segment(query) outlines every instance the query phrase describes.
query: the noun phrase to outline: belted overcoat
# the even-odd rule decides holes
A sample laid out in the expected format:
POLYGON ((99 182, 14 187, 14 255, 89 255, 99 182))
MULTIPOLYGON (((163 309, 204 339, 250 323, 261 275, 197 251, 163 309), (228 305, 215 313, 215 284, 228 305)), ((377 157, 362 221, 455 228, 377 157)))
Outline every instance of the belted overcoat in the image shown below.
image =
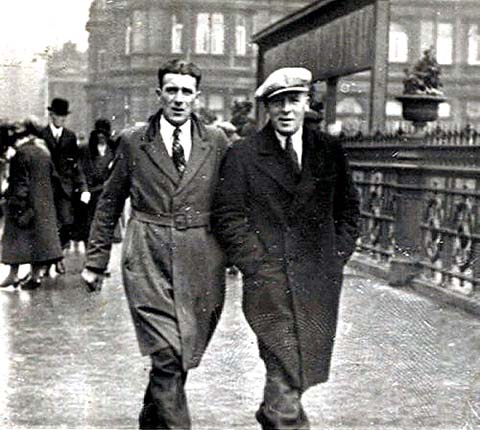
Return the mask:
POLYGON ((337 140, 321 132, 303 127, 303 150, 301 179, 296 178, 290 163, 269 122, 263 130, 241 142, 236 142, 229 150, 222 165, 219 185, 215 196, 212 214, 212 227, 226 250, 229 261, 240 268, 244 276, 243 307, 246 318, 257 337, 262 358, 275 356, 276 366, 281 365, 290 377, 293 385, 303 390, 317 383, 327 381, 336 328, 343 266, 353 251, 357 235, 358 199, 341 145, 337 140))
POLYGON ((225 281, 225 261, 223 253, 210 229, 210 209, 221 160, 227 148, 227 137, 217 128, 203 125, 192 115, 192 151, 181 179, 166 149, 159 131, 160 111, 150 119, 149 125, 132 128, 122 133, 111 173, 98 203, 88 245, 86 267, 95 270, 105 270, 108 263, 115 225, 122 211, 126 198, 130 198, 132 212, 124 238, 122 257, 123 281, 141 352, 146 355, 168 346, 172 347, 181 356, 185 370, 197 366, 216 326, 223 306, 225 281))

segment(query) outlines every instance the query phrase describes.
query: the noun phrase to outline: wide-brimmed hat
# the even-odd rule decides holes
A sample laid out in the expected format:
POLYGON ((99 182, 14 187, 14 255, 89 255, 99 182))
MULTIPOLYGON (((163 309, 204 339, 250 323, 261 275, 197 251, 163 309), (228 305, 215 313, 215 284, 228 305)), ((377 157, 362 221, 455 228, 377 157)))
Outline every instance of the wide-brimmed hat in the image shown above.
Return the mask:
POLYGON ((61 116, 65 116, 69 114, 70 113, 69 108, 69 102, 66 100, 62 98, 54 98, 51 103, 51 106, 47 107, 49 111, 61 116))
POLYGON ((299 92, 308 93, 310 89, 310 85, 312 80, 312 74, 308 69, 301 67, 286 67, 274 71, 266 78, 262 85, 259 86, 255 93, 255 97, 259 99, 267 100, 277 95, 284 93, 299 92))

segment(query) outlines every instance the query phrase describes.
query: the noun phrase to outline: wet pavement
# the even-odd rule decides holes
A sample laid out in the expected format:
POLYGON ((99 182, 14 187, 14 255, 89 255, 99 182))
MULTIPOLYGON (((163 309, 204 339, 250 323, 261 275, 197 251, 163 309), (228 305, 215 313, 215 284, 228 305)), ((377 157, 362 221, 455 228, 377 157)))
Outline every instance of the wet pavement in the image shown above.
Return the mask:
MULTIPOLYGON (((390 288, 375 280, 347 270, 342 299, 341 316, 330 381, 309 390, 304 397, 304 405, 314 429, 363 430, 472 430, 480 428, 480 321, 473 316, 405 290, 390 288)), ((135 428, 148 375, 149 361, 139 354, 118 270, 119 246, 116 245, 112 261, 112 276, 108 278, 101 294, 87 294, 79 282, 80 255, 68 256, 67 266, 71 274, 46 283, 42 288, 34 291, 20 291, 10 288, 0 290, 0 429, 135 428)), ((258 429, 253 414, 261 398, 264 373, 263 366, 258 357, 254 338, 240 311, 241 279, 229 276, 226 308, 218 329, 200 367, 189 374, 187 388, 194 429, 258 429)))

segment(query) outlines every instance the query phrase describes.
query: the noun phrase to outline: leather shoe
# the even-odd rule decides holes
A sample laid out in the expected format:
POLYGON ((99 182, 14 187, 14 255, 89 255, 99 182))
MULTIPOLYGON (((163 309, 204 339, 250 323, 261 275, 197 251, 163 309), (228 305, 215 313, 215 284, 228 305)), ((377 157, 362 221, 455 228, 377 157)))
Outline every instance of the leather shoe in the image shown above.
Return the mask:
POLYGON ((17 277, 19 276, 9 274, 0 284, 0 288, 5 288, 11 286, 17 287, 20 281, 21 280, 17 277))
POLYGON ((59 261, 55 263, 55 269, 57 273, 62 275, 66 273, 65 265, 64 265, 63 261, 59 261))
POLYGON ((40 279, 36 279, 31 276, 31 274, 30 273, 27 277, 22 279, 19 283, 20 287, 21 285, 22 290, 31 290, 36 289, 41 286, 41 281, 40 279))

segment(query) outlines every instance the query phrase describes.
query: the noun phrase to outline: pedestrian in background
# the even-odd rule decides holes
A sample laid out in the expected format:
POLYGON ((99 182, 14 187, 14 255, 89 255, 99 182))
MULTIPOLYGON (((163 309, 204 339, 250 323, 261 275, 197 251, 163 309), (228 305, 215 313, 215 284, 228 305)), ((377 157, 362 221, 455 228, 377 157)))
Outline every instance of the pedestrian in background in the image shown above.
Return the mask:
POLYGON ((266 379, 263 401, 255 415, 263 429, 308 429, 309 423, 301 403, 301 396, 310 386, 327 381, 336 328, 343 267, 353 250, 357 235, 358 201, 343 151, 338 141, 316 130, 304 126, 304 116, 308 106, 308 93, 312 73, 303 68, 287 68, 274 71, 257 90, 256 97, 264 102, 270 121, 261 131, 231 146, 222 166, 212 214, 212 227, 227 252, 228 260, 242 271, 244 276, 243 309, 247 320, 257 338, 260 355, 266 366, 266 379))
MULTIPOLYGON (((61 98, 54 98, 48 108, 50 115, 50 120, 49 125, 42 130, 41 136, 45 141, 51 154, 52 160, 60 180, 60 188, 55 196, 57 208, 61 245, 64 250, 70 243, 74 229, 74 200, 76 195, 84 204, 88 204, 90 197, 84 175, 79 162, 79 151, 76 136, 73 131, 65 128, 65 124, 69 111, 69 102, 61 98)), ((60 260, 56 266, 57 272, 61 274, 65 273, 65 267, 60 260)))
POLYGON ((98 119, 95 123, 94 129, 90 134, 88 143, 79 146, 79 158, 81 167, 86 179, 90 198, 88 205, 79 200, 75 201, 75 215, 76 241, 87 244, 91 225, 97 204, 103 189, 104 184, 108 177, 112 167, 115 153, 114 146, 111 136, 111 125, 109 121, 105 119, 98 119))
POLYGON ((198 95, 201 72, 194 64, 180 60, 172 60, 158 70, 160 110, 150 118, 149 124, 127 130, 121 136, 112 171, 98 203, 87 249, 85 268, 81 275, 91 290, 98 286, 109 259, 115 225, 120 217, 126 199, 130 196, 132 212, 123 243, 122 269, 123 280, 141 352, 151 358, 151 372, 139 420, 140 428, 188 429, 192 426, 184 388, 188 370, 198 366, 219 319, 224 300, 225 270, 223 253, 210 229, 210 207, 221 161, 228 145, 225 134, 216 127, 204 125, 192 111, 198 95))
POLYGON ((2 263, 10 265, 10 272, 0 285, 2 287, 21 285, 23 289, 33 289, 39 287, 43 278, 48 272, 50 265, 61 261, 63 257, 58 231, 56 207, 54 199, 54 188, 58 178, 48 149, 45 142, 36 136, 37 132, 32 123, 27 123, 14 144, 15 154, 10 161, 8 181, 9 185, 6 194, 6 209, 5 224, 2 239, 2 263), (21 281, 18 276, 18 269, 20 264, 31 264, 31 273, 21 281))

